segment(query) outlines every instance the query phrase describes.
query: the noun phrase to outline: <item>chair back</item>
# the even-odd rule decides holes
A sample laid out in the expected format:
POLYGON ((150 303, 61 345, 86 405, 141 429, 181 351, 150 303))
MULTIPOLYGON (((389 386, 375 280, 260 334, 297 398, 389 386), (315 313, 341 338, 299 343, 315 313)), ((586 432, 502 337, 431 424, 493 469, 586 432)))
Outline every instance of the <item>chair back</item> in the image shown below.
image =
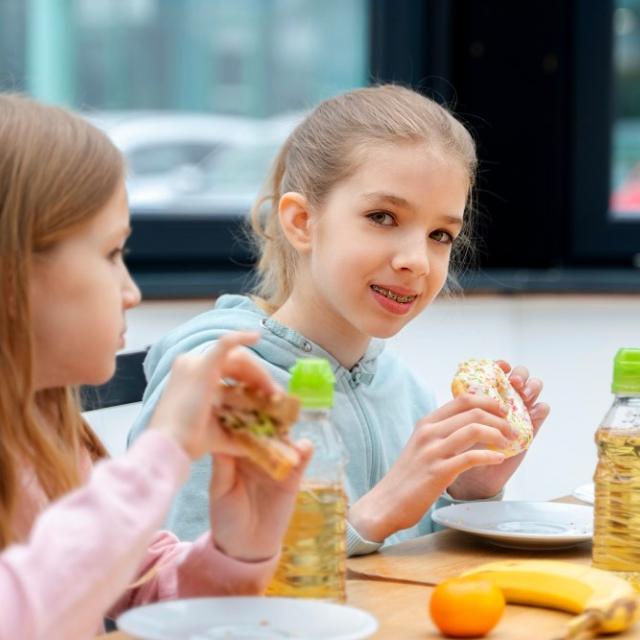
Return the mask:
POLYGON ((118 354, 116 358, 116 370, 114 375, 106 384, 95 386, 85 385, 81 387, 80 392, 82 411, 92 411, 141 401, 146 385, 146 380, 143 368, 143 363, 149 348, 142 350, 118 354))

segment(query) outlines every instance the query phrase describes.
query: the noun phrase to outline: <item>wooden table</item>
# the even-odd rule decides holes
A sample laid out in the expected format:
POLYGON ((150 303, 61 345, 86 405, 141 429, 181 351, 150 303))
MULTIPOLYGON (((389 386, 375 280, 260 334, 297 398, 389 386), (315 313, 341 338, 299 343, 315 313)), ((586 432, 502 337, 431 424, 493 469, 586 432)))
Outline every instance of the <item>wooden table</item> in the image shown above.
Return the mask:
MULTIPOLYGON (((376 640, 423 640, 442 637, 431 623, 427 611, 429 598, 435 584, 485 562, 502 559, 544 557, 590 564, 590 544, 586 543, 568 550, 552 552, 517 551, 502 549, 457 531, 447 530, 388 547, 377 554, 348 559, 348 603, 372 613, 379 620, 380 630, 372 637, 376 640)), ((571 615, 561 612, 531 607, 508 605, 504 617, 488 637, 492 640, 550 640, 561 635, 571 615)), ((619 639, 640 638, 640 622, 632 630, 614 637, 619 639)), ((130 636, 120 633, 101 635, 102 640, 131 640, 130 636)))

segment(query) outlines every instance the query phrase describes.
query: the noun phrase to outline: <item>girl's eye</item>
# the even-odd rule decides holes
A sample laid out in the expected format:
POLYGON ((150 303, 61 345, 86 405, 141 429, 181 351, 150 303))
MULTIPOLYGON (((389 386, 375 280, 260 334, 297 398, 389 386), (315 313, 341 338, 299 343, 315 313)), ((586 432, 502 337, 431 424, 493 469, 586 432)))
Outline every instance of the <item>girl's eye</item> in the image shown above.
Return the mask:
POLYGON ((391 226, 395 224, 395 218, 389 212, 377 211, 379 212, 374 212, 367 215, 367 218, 376 224, 383 226, 391 226))
POLYGON ((444 230, 437 230, 432 233, 430 237, 440 243, 447 244, 452 244, 455 238, 448 232, 444 230))
POLYGON ((129 254, 129 248, 125 246, 126 247, 120 247, 114 250, 109 253, 109 260, 115 261, 120 259, 124 259, 125 256, 129 254))

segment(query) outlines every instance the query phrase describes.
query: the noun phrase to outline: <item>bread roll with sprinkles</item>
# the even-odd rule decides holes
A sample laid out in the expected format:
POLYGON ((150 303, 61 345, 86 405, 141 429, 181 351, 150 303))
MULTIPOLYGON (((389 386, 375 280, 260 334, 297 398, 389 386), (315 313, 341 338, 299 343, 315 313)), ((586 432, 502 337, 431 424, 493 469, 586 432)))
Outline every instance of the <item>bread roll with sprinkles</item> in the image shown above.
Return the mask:
POLYGON ((457 397, 466 393, 484 395, 497 400, 504 408, 508 412, 506 418, 510 424, 514 435, 506 449, 494 449, 508 457, 516 455, 527 449, 533 437, 533 427, 530 417, 523 400, 519 393, 513 388, 504 372, 495 361, 486 359, 470 359, 460 364, 451 384, 453 396, 457 397))

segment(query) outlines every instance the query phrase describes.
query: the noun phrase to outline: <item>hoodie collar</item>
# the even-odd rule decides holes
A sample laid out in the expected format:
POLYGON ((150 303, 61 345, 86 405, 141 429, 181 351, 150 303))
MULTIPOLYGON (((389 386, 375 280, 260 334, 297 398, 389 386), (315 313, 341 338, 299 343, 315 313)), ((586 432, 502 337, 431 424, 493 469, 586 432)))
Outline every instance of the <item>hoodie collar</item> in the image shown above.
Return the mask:
POLYGON ((350 369, 344 367, 328 352, 296 331, 280 323, 271 317, 264 316, 261 321, 262 327, 273 335, 285 341, 300 353, 295 357, 319 357, 327 359, 331 365, 337 380, 347 378, 350 386, 355 387, 361 384, 369 385, 372 381, 376 371, 378 358, 384 349, 385 343, 382 339, 372 339, 369 344, 365 353, 359 361, 350 369))

